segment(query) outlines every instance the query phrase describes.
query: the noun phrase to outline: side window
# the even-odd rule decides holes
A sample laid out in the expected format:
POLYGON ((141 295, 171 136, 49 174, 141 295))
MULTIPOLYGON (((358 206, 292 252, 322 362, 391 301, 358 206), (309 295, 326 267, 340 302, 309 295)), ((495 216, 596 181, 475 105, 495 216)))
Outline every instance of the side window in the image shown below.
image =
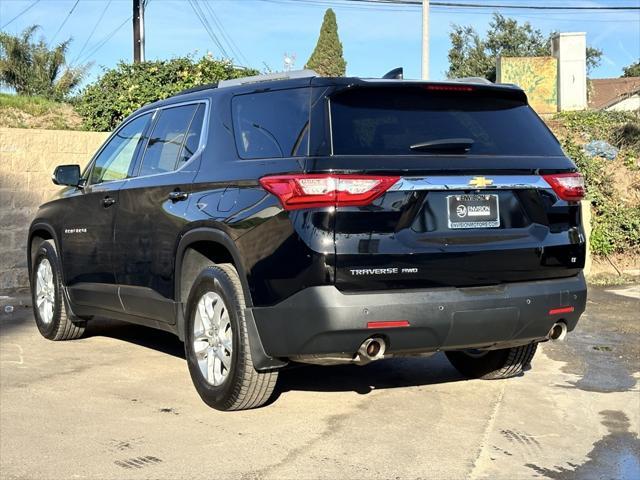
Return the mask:
POLYGON ((94 165, 91 171, 90 184, 96 184, 109 181, 120 180, 127 178, 130 166, 143 133, 151 117, 151 113, 147 113, 133 120, 117 131, 95 160, 94 165))
POLYGON ((178 161, 178 157, 182 150, 195 112, 199 108, 197 104, 162 109, 158 113, 159 115, 149 139, 147 148, 145 152, 139 174, 141 176, 166 172, 174 170, 178 161))
POLYGON ((278 91, 239 95, 232 99, 232 108, 235 140, 239 155, 244 159, 302 156, 307 155, 308 147, 307 127, 309 120, 310 88, 298 88, 278 91))
POLYGON ((200 103, 192 120, 183 146, 179 156, 176 168, 178 168, 189 160, 197 150, 200 142, 205 110, 205 104, 200 103))

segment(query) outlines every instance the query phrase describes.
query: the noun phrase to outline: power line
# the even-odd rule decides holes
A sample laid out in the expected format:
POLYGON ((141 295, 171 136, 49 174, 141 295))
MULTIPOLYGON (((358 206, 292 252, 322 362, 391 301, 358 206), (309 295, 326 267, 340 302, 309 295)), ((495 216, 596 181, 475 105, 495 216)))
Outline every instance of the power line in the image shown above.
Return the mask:
POLYGON ((10 20, 6 23, 0 27, 2 29, 6 28, 9 25, 14 21, 20 17, 38 3, 41 1, 39 0, 35 0, 34 2, 29 5, 10 20))
MULTIPOLYGON (((640 10, 640 7, 630 6, 560 6, 538 5, 491 4, 478 4, 470 3, 448 2, 431 1, 429 5, 437 7, 477 8, 515 9, 532 10, 573 10, 596 11, 625 11, 640 10)), ((383 4, 395 4, 415 6, 422 6, 421 0, 344 0, 346 1, 356 3, 383 4)))
POLYGON ((213 30, 209 22, 201 8, 197 0, 187 0, 192 8, 198 19, 211 39, 215 44, 218 48, 224 57, 229 58, 229 56, 222 44, 213 30))
POLYGON ((49 39, 48 45, 52 45, 54 40, 58 34, 64 26, 73 12, 77 6, 80 0, 76 0, 74 4, 63 21, 60 26, 50 40, 49 39))
POLYGON ((209 3, 205 1, 204 4, 206 8, 209 12, 215 24, 218 28, 223 38, 234 54, 237 60, 242 61, 248 66, 249 62, 247 58, 238 46, 234 40, 228 33, 224 27, 223 23, 218 17, 213 9, 209 3))
MULTIPOLYGON (((399 12, 403 11, 414 11, 422 6, 421 0, 257 0, 262 2, 312 7, 317 6, 335 7, 345 9, 367 11, 374 10, 399 12)), ((613 7, 582 7, 576 6, 556 7, 513 5, 454 3, 433 1, 429 3, 435 12, 458 12, 466 9, 470 13, 482 13, 482 10, 492 13, 498 8, 515 8, 523 10, 533 9, 538 10, 540 15, 548 15, 546 9, 555 10, 560 12, 565 9, 574 11, 574 15, 581 13, 588 13, 593 9, 602 14, 608 13, 610 14, 621 13, 626 9, 631 11, 640 10, 640 7, 619 6, 613 7)), ((532 11, 529 15, 536 15, 532 11)))
POLYGON ((91 32, 79 52, 71 63, 75 64, 82 54, 96 31, 106 12, 112 1, 113 0, 109 0, 102 11, 100 15, 91 32))
POLYGON ((108 34, 97 44, 93 48, 90 52, 86 54, 80 63, 84 63, 88 59, 90 58, 102 48, 123 26, 133 18, 133 15, 130 15, 120 24, 113 30, 108 34))

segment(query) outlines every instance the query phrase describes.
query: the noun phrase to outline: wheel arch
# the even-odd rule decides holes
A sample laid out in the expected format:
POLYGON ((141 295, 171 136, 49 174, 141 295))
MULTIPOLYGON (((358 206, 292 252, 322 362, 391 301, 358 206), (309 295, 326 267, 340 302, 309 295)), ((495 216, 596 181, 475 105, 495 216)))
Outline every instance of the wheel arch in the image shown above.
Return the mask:
POLYGON ((246 274, 238 249, 229 235, 218 229, 206 227, 200 227, 189 231, 183 235, 177 247, 175 265, 175 286, 174 295, 177 302, 185 303, 194 280, 199 272, 206 264, 215 263, 232 263, 236 269, 240 278, 247 308, 253 306, 246 274))
MULTIPOLYGON (((27 263, 29 280, 31 283, 31 272, 37 249, 42 241, 53 240, 58 256, 62 255, 59 246, 59 242, 55 230, 49 224, 43 223, 35 223, 30 226, 27 245, 27 263)), ((63 284, 65 286, 64 272, 64 268, 61 269, 63 284)))

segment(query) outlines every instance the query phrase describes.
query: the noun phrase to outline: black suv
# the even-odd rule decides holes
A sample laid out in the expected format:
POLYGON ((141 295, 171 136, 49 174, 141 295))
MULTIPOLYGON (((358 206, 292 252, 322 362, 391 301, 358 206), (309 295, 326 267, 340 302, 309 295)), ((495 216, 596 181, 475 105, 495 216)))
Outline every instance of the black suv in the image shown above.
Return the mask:
POLYGON ((464 376, 500 379, 518 374, 530 363, 539 341, 559 338, 575 328, 587 300, 582 270, 586 254, 579 202, 584 194, 583 180, 550 131, 529 106, 521 88, 471 81, 423 82, 400 80, 319 77, 305 70, 293 74, 244 78, 193 89, 135 111, 108 139, 82 173, 77 165, 59 166, 54 174, 54 183, 67 186, 53 200, 41 206, 29 231, 28 254, 35 318, 40 332, 51 340, 78 339, 92 316, 105 316, 174 332, 183 340, 190 374, 201 398, 214 409, 229 410, 257 407, 268 401, 280 369, 290 362, 363 364, 390 356, 423 355, 442 351, 464 376))

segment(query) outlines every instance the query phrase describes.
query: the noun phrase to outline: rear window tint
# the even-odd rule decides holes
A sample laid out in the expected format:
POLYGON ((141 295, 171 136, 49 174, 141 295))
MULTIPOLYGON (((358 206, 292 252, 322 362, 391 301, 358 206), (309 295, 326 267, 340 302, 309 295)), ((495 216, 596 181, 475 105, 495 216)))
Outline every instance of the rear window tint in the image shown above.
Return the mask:
POLYGON ((559 144, 530 107, 518 99, 496 96, 487 91, 453 92, 441 91, 431 92, 419 87, 396 88, 363 88, 337 94, 331 98, 331 109, 333 152, 337 155, 422 155, 431 153, 425 150, 411 150, 412 145, 450 139, 471 139, 474 143, 469 147, 468 155, 563 155, 559 144))
POLYGON ((179 153, 177 168, 179 168, 190 159, 197 150, 199 146, 204 118, 205 104, 201 103, 198 107, 196 112, 192 120, 180 154, 179 153))
POLYGON ((196 111, 198 105, 193 104, 159 110, 159 117, 150 136, 140 169, 139 176, 168 172, 174 170, 187 135, 189 127, 196 111))
POLYGON ((309 104, 310 88, 299 88, 268 92, 240 95, 233 98, 232 105, 235 141, 239 155, 244 159, 289 157, 306 155, 308 150, 308 136, 309 104))

